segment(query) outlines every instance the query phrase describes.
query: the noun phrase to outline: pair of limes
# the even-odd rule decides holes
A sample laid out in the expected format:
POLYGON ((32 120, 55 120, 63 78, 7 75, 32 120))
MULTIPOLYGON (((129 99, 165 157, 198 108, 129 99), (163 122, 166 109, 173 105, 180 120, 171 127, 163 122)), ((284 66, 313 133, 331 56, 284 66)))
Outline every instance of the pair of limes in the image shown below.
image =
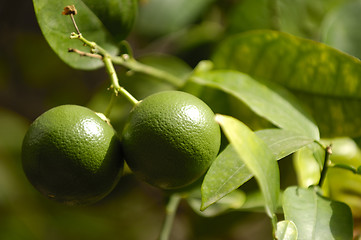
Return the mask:
POLYGON ((131 169, 138 177, 153 185, 163 189, 176 189, 184 187, 194 182, 202 176, 215 158, 219 150, 220 142, 220 129, 214 118, 214 113, 205 103, 196 97, 187 93, 176 91, 167 91, 152 95, 139 102, 130 113, 129 118, 120 138, 110 124, 91 110, 82 106, 70 105, 65 105, 53 108, 43 114, 32 123, 23 141, 22 156, 23 169, 30 182, 42 193, 52 199, 72 205, 93 203, 103 198, 115 187, 122 173, 124 158, 131 169))

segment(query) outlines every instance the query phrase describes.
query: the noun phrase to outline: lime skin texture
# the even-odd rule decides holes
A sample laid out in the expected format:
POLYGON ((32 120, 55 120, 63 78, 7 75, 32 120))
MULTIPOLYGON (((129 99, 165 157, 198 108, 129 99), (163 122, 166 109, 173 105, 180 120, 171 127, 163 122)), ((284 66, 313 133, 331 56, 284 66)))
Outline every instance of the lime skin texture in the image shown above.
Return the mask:
POLYGON ((132 109, 127 122, 123 130, 122 138, 125 160, 132 171, 141 179, 156 187, 166 190, 182 188, 191 184, 201 177, 204 174, 218 154, 220 146, 220 127, 215 121, 213 111, 200 99, 188 93, 177 91, 163 91, 147 97, 141 101, 132 109))
POLYGON ((85 205, 94 203, 105 197, 115 186, 118 182, 123 169, 123 157, 120 140, 112 127, 91 110, 85 107, 74 105, 63 105, 51 109, 39 116, 30 126, 24 138, 22 148, 22 164, 25 174, 30 182, 36 189, 49 198, 70 205, 85 205))

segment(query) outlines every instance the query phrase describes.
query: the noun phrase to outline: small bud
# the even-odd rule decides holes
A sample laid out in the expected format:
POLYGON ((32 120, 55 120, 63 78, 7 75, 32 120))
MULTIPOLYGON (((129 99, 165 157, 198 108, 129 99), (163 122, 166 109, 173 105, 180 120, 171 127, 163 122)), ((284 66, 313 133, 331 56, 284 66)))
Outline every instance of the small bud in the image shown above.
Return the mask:
POLYGON ((75 15, 77 14, 77 11, 74 5, 68 5, 70 6, 66 6, 63 11, 62 14, 63 15, 72 15, 70 14, 75 15))

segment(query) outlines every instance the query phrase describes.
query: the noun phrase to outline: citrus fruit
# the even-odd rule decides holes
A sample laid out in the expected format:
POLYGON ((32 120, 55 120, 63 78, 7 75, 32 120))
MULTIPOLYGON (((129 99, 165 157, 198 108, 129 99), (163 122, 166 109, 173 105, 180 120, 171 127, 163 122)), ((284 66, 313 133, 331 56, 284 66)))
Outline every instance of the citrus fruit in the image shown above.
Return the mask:
POLYGON ((203 175, 217 155, 220 147, 220 130, 219 126, 215 121, 213 112, 202 100, 188 93, 177 91, 165 91, 149 96, 141 101, 132 109, 127 122, 123 130, 122 139, 125 159, 130 168, 138 177, 155 186, 164 189, 175 189, 184 187, 194 182, 203 175))
POLYGON ((23 169, 28 179, 34 186, 38 190, 47 197, 66 204, 73 205, 81 205, 93 203, 103 198, 114 188, 120 177, 123 166, 123 159, 120 145, 120 141, 113 128, 93 111, 85 107, 74 105, 63 105, 51 109, 39 116, 30 126, 24 138, 22 148, 22 159, 23 169))

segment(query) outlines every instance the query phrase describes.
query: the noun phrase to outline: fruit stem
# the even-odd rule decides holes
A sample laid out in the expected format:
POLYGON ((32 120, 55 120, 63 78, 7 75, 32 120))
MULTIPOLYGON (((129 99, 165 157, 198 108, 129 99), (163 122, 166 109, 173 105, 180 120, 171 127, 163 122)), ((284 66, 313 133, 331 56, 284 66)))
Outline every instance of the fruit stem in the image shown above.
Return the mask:
POLYGON ((271 220, 272 224, 273 238, 273 239, 277 239, 276 236, 277 229, 277 225, 278 219, 276 214, 273 214, 271 220))
POLYGON ((119 85, 119 81, 111 59, 108 54, 103 56, 103 61, 105 65, 105 67, 111 79, 111 88, 113 88, 116 96, 118 95, 118 93, 122 94, 128 101, 134 105, 134 106, 138 104, 139 101, 133 96, 124 88, 119 85))
MULTIPOLYGON (((73 32, 70 37, 72 39, 78 39, 83 42, 86 46, 90 47, 93 54, 98 54, 104 57, 108 56, 114 64, 120 65, 129 69, 135 72, 143 73, 166 81, 177 87, 181 87, 184 81, 182 79, 175 76, 163 70, 146 65, 136 60, 128 54, 123 54, 120 56, 112 56, 104 49, 95 43, 90 41, 85 38, 80 34, 73 32)), ((78 53, 79 51, 72 49, 71 53, 72 52, 78 53)), ((85 56, 91 56, 89 53, 85 56)))
POLYGON ((182 197, 178 194, 172 194, 170 197, 170 198, 166 207, 166 214, 165 219, 163 223, 162 229, 160 235, 159 240, 168 240, 169 238, 173 223, 181 198, 182 197))
POLYGON ((152 76, 166 81, 177 87, 181 87, 182 86, 184 81, 181 79, 165 71, 143 64, 127 54, 123 54, 120 56, 113 56, 111 57, 114 64, 120 65, 125 67, 135 72, 143 73, 152 76))
POLYGON ((328 145, 325 149, 325 154, 323 167, 321 173, 320 179, 318 185, 320 187, 322 187, 323 184, 325 179, 328 168, 329 160, 329 158, 332 153, 332 145, 328 145))
POLYGON ((332 164, 327 167, 336 168, 344 169, 350 171, 355 174, 359 174, 358 169, 357 169, 354 167, 349 165, 343 164, 332 164))
POLYGON ((117 96, 115 92, 113 92, 111 96, 111 98, 107 107, 104 113, 104 115, 108 118, 110 118, 110 114, 113 107, 116 101, 116 98, 117 96))

